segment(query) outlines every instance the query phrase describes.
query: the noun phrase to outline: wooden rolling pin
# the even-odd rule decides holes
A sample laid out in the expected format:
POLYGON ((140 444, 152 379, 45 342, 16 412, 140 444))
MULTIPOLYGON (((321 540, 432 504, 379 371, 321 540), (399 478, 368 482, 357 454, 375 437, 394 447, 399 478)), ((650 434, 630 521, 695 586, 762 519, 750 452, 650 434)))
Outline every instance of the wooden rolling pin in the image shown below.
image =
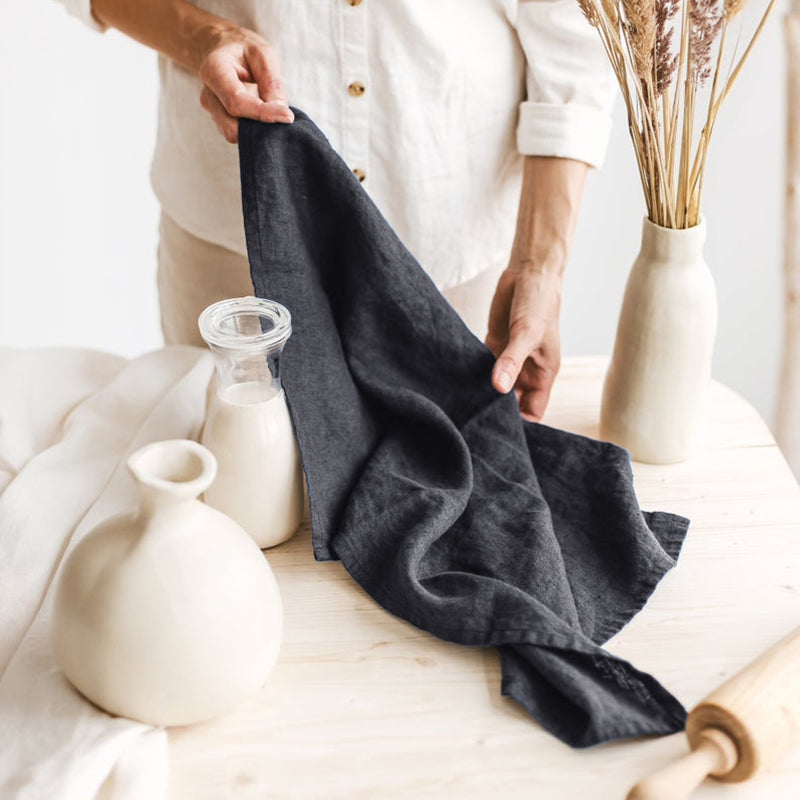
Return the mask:
POLYGON ((800 739, 800 628, 798 628, 701 701, 688 715, 686 730, 691 750, 688 755, 636 784, 628 795, 628 800, 680 800, 687 797, 709 775, 720 781, 731 782, 743 781, 775 762, 800 739))

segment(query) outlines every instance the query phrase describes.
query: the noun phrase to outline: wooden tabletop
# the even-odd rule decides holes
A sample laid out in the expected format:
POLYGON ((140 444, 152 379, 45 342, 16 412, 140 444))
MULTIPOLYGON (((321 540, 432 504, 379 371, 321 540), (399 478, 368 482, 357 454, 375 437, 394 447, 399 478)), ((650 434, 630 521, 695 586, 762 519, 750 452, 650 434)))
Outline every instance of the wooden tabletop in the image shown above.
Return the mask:
MULTIPOLYGON (((380 609, 348 576, 339 563, 315 563, 306 528, 297 537, 267 554, 282 591, 285 610, 285 637, 279 662, 262 694, 219 721, 170 731, 170 800, 293 800, 470 799, 621 800, 638 777, 685 752, 684 735, 617 742, 575 752, 541 730, 517 703, 501 696, 498 657, 495 648, 468 648, 439 641, 380 609)), ((691 517, 692 525, 678 566, 666 576, 643 611, 608 644, 608 649, 652 673, 688 707, 800 622, 800 490, 763 420, 740 396, 720 385, 713 386, 707 446, 687 463, 669 466, 633 465, 642 508, 667 510, 691 517)), ((546 423, 595 436, 604 359, 567 359, 556 385, 546 423)), ((800 797, 800 751, 795 751, 773 770, 741 785, 706 782, 695 797, 783 800, 800 797)))

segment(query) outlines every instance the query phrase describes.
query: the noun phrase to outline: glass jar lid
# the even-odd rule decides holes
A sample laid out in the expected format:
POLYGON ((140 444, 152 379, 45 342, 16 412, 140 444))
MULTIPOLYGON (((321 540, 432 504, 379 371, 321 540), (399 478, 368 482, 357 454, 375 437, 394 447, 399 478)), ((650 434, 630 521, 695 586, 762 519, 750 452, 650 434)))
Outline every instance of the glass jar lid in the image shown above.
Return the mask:
POLYGON ((198 322, 201 335, 210 346, 232 350, 262 351, 266 352, 283 346, 292 332, 291 315, 286 307, 274 301, 251 296, 222 300, 209 306, 199 315, 198 322))

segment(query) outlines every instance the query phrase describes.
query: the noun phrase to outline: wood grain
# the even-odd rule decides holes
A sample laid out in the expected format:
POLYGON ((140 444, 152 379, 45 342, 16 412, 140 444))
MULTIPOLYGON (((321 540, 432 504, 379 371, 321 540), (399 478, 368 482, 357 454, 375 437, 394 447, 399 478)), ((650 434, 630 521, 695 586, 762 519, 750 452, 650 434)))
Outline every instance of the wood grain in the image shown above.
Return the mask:
MULTIPOLYGON (((404 798, 620 800, 638 778, 670 761, 688 749, 683 734, 610 744, 575 752, 542 731, 517 704, 500 696, 497 651, 467 648, 441 642, 383 611, 355 585, 338 563, 314 563, 307 530, 267 554, 282 590, 286 613, 286 635, 279 664, 261 694, 220 721, 170 732, 170 800, 269 799, 325 800, 404 798)), ((685 514, 694 520, 678 567, 667 575, 646 607, 607 647, 655 675, 689 707, 800 622, 800 490, 764 423, 743 399, 725 387, 714 385, 707 445, 686 464, 664 466, 633 465, 641 505, 685 514)), ((568 359, 557 382, 546 423, 593 436, 596 431, 604 359, 568 359)), ((781 800, 800 796, 800 753, 794 752, 774 768, 741 785, 704 784, 695 796, 781 800)))
POLYGON ((796 474, 800 476, 800 415, 796 412, 800 406, 800 2, 792 0, 790 10, 784 19, 784 31, 786 55, 786 174, 784 217, 783 312, 783 349, 779 376, 775 417, 775 427, 777 439, 796 474))

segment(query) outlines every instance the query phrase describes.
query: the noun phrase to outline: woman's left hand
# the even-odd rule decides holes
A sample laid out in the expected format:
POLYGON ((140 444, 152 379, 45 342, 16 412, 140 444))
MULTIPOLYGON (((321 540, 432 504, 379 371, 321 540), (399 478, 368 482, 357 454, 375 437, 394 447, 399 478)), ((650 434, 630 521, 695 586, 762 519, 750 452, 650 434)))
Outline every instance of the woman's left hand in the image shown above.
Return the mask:
POLYGON ((516 262, 512 257, 512 261, 501 275, 492 301, 486 343, 497 359, 492 375, 492 383, 498 391, 506 392, 514 388, 523 418, 538 422, 544 414, 553 384, 560 367, 559 317, 562 280, 560 271, 535 267, 527 261, 516 262))
POLYGON ((486 343, 497 359, 492 374, 492 383, 497 390, 505 393, 514 388, 522 416, 532 421, 539 421, 544 414, 560 364, 559 317, 563 276, 574 231, 587 168, 586 164, 568 158, 525 156, 515 239, 508 267, 501 275, 492 301, 486 343))

